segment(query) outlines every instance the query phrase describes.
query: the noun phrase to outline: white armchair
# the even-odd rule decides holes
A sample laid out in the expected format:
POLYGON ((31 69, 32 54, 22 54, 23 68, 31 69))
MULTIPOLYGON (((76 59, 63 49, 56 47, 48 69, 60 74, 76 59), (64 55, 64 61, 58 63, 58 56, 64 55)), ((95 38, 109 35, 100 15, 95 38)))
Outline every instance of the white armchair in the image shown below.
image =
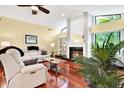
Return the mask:
POLYGON ((6 79, 7 83, 7 87, 12 88, 32 88, 40 85, 44 83, 46 83, 47 79, 47 68, 42 64, 38 64, 26 66, 23 65, 25 64, 21 61, 21 57, 19 51, 15 49, 9 49, 5 54, 1 54, 0 57, 0 59, 3 65, 5 72, 6 79))

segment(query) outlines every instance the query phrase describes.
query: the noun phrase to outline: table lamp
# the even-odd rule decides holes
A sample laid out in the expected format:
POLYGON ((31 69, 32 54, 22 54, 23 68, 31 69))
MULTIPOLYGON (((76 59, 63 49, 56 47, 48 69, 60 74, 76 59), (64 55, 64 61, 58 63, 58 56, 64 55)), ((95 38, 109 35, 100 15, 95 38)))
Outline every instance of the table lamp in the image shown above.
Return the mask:
POLYGON ((54 53, 53 48, 55 47, 55 43, 50 43, 50 45, 52 49, 50 50, 52 50, 51 53, 51 57, 54 57, 54 53))

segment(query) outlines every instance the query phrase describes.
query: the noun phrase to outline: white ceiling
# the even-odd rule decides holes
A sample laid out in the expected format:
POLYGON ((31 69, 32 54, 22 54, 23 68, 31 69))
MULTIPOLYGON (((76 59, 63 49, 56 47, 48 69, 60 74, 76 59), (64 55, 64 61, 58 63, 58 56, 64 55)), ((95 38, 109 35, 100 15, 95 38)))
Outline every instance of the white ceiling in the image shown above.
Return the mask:
POLYGON ((79 6, 69 5, 56 5, 42 6, 48 9, 49 11, 50 9, 50 14, 44 14, 44 13, 39 11, 37 15, 32 15, 31 10, 31 8, 25 7, 21 8, 23 7, 18 7, 14 5, 0 5, 0 16, 3 16, 12 18, 20 20, 31 23, 42 25, 48 26, 52 28, 56 28, 56 29, 60 30, 66 26, 66 20, 67 18, 75 16, 80 14, 84 11, 86 11, 90 13, 92 15, 100 15, 113 14, 120 13, 124 12, 124 5, 83 5, 79 6), (65 16, 62 16, 63 12, 65 16))

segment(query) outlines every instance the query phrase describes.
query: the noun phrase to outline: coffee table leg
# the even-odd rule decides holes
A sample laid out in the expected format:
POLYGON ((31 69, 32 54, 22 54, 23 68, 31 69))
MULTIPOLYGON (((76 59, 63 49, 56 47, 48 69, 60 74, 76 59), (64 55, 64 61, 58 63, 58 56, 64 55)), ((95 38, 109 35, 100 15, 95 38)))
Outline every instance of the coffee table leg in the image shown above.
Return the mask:
POLYGON ((56 76, 57 74, 58 68, 58 64, 56 64, 56 76))
POLYGON ((66 66, 64 62, 64 76, 66 72, 65 69, 66 71, 66 66))
POLYGON ((50 63, 50 69, 54 71, 55 73, 56 76, 58 72, 58 64, 50 63), (54 69, 56 70, 53 70, 54 69))

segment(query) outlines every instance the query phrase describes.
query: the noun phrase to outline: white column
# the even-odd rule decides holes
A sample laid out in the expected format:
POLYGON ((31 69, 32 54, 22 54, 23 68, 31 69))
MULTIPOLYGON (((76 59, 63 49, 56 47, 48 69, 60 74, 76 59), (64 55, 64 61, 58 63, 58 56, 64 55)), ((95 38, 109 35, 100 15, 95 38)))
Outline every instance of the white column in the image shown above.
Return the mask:
POLYGON ((70 42, 71 36, 71 31, 70 30, 71 22, 69 17, 67 20, 67 42, 70 42))
MULTIPOLYGON (((95 43, 95 33, 91 33, 91 43, 95 43)), ((94 25, 95 23, 95 16, 91 16, 92 20, 91 18, 91 25, 94 25)))
POLYGON ((83 12, 83 30, 85 43, 83 44, 85 45, 84 56, 89 57, 91 57, 91 49, 92 37, 92 33, 90 31, 90 27, 92 24, 92 16, 87 12, 83 12))
POLYGON ((70 43, 71 39, 71 19, 69 17, 67 20, 67 50, 66 55, 68 59, 69 57, 69 48, 68 44, 70 43))
MULTIPOLYGON (((124 40, 124 29, 121 29, 121 31, 120 40, 124 40)), ((124 47, 121 51, 121 54, 119 54, 123 56, 124 54, 123 50, 124 52, 124 47)), ((121 19, 124 19, 124 11, 121 15, 121 19)))
MULTIPOLYGON (((121 32, 121 40, 124 40, 124 29, 122 29, 121 32)), ((124 19, 124 13, 121 14, 121 19, 124 19)))

